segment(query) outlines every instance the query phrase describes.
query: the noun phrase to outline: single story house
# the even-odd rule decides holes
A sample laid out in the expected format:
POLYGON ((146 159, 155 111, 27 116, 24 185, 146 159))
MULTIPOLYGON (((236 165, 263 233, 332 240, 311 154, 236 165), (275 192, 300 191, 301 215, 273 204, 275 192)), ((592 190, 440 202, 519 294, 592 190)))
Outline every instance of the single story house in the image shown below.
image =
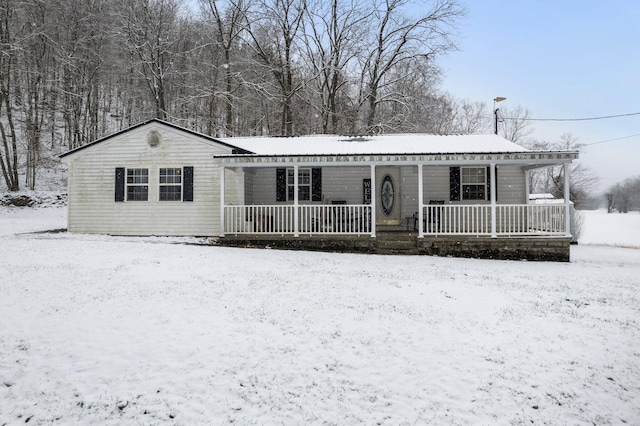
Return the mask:
MULTIPOLYGON (((261 245, 377 253, 429 254, 517 259, 569 260, 570 207, 568 190, 563 204, 534 204, 529 202, 528 174, 532 169, 556 165, 568 166, 579 154, 573 151, 530 151, 496 135, 442 135, 408 134, 364 136, 317 135, 301 137, 214 138, 154 118, 61 155, 61 160, 68 164, 68 232, 130 235, 213 236, 224 245, 261 245)), ((569 177, 565 176, 565 188, 569 188, 569 177)))

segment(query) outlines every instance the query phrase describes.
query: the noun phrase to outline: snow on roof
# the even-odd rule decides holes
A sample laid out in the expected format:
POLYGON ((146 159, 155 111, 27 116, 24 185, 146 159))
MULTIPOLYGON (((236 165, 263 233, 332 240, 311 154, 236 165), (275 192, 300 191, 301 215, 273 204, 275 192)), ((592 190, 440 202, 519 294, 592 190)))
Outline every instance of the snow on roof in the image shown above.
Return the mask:
POLYGON ((498 135, 443 135, 421 134, 387 134, 389 135, 361 136, 318 135, 293 137, 242 137, 220 138, 221 141, 263 156, 284 155, 348 155, 371 154, 417 154, 472 153, 498 153, 527 152, 528 150, 498 135))

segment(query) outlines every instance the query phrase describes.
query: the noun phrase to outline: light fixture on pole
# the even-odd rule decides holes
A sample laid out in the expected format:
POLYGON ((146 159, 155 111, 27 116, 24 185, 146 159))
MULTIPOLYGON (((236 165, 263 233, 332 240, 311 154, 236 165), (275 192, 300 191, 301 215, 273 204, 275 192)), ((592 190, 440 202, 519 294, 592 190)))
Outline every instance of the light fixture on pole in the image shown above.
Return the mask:
POLYGON ((497 97, 493 99, 494 103, 494 132, 497 136, 498 132, 498 108, 495 108, 495 106, 496 102, 500 102, 505 100, 508 98, 504 97, 497 97))

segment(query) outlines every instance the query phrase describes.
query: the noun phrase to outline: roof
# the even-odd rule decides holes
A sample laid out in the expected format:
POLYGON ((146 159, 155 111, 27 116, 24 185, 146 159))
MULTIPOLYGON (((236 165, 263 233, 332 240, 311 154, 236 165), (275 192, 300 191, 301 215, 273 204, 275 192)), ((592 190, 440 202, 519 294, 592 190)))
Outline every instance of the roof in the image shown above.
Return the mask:
POLYGON ((79 151, 92 147, 106 141, 114 138, 131 131, 151 123, 159 123, 177 130, 182 131, 221 145, 231 148, 234 153, 245 154, 251 153, 240 148, 210 136, 182 127, 173 124, 156 118, 154 118, 135 125, 112 134, 108 135, 90 143, 64 153, 58 156, 60 159, 76 153, 79 151))
POLYGON ((492 134, 476 135, 441 135, 410 133, 363 136, 320 135, 289 137, 242 137, 216 138, 157 119, 151 119, 60 155, 61 159, 151 123, 157 123, 229 148, 232 153, 214 156, 215 161, 224 164, 236 164, 268 167, 275 163, 308 164, 322 164, 338 162, 343 165, 354 164, 385 164, 391 162, 402 164, 448 163, 484 164, 488 161, 499 163, 507 163, 518 162, 532 168, 563 163, 578 158, 578 152, 561 151, 553 152, 531 151, 500 136, 492 134))
POLYGON ((243 137, 221 138, 221 140, 259 156, 269 156, 348 155, 383 154, 440 154, 467 153, 471 154, 492 153, 516 153, 530 151, 498 135, 444 135, 422 134, 389 134, 388 135, 360 136, 318 135, 294 137, 243 137))

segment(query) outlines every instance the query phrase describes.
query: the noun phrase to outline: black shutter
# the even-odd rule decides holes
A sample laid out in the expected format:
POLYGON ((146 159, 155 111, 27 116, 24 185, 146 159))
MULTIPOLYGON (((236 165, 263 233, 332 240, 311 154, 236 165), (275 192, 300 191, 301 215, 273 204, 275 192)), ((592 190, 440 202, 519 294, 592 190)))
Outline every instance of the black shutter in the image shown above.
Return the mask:
POLYGON ((278 168, 276 171, 276 201, 287 201, 287 173, 286 169, 282 168, 278 168))
POLYGON ((117 167, 119 168, 115 168, 115 202, 124 202, 125 198, 125 168, 121 167, 117 167))
POLYGON ((194 186, 193 181, 194 166, 188 166, 183 168, 183 202, 192 202, 194 194, 193 193, 194 186))
POLYGON ((322 201, 322 168, 312 168, 312 201, 322 201))
MULTIPOLYGON (((486 198, 489 202, 491 199, 491 167, 489 166, 488 165, 486 174, 487 176, 487 196, 486 198)), ((495 180, 496 186, 495 190, 496 198, 496 202, 498 199, 498 169, 496 166, 495 171, 495 180)))
POLYGON ((460 167, 450 167, 450 201, 460 201, 460 167))

